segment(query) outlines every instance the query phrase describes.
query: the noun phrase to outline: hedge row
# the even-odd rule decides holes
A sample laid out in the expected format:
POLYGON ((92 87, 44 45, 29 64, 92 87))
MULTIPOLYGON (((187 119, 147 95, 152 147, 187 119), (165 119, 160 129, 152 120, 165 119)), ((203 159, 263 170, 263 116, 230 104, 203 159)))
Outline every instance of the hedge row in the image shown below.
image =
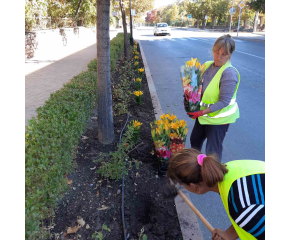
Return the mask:
MULTIPOLYGON (((95 70, 93 60, 89 65, 89 70, 76 76, 61 89, 52 94, 42 107, 37 108, 37 117, 29 120, 26 130, 25 137, 25 169, 26 173, 25 186, 25 215, 26 231, 25 238, 34 239, 38 237, 43 240, 45 232, 41 225, 41 221, 46 218, 54 215, 53 209, 55 208, 67 189, 67 180, 65 176, 73 170, 73 160, 76 156, 76 152, 80 137, 85 129, 86 123, 97 103, 97 74, 95 70)), ((111 63, 113 63, 113 69, 118 58, 120 58, 123 48, 123 41, 122 34, 119 33, 111 42, 111 63)))
MULTIPOLYGON (((119 59, 124 48, 124 33, 118 33, 117 36, 110 41, 110 57, 111 71, 114 71, 115 69, 117 60, 119 59)), ((88 65, 88 69, 96 71, 97 69, 97 59, 93 59, 88 65)), ((130 34, 127 34, 129 40, 130 37, 130 34)))

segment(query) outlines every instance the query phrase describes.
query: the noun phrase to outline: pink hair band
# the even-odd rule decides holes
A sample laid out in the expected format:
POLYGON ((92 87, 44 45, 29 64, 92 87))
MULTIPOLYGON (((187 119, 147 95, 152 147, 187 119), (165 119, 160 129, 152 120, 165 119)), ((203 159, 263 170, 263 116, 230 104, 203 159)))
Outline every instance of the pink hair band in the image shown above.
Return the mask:
POLYGON ((197 157, 197 161, 200 166, 202 166, 203 162, 203 161, 206 156, 205 154, 199 154, 197 157))

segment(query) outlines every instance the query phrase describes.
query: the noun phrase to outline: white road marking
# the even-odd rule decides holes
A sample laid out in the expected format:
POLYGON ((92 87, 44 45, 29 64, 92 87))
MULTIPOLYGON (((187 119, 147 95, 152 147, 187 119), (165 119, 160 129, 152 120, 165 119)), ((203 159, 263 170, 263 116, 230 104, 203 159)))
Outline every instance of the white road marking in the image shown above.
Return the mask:
POLYGON ((199 39, 193 38, 189 38, 188 39, 193 40, 197 40, 199 39))
POLYGON ((240 51, 236 50, 236 52, 242 53, 248 55, 262 59, 266 60, 265 59, 265 58, 254 55, 240 51))
POLYGON ((173 39, 172 39, 168 39, 172 41, 177 41, 173 39))
POLYGON ((178 38, 183 41, 187 41, 187 39, 182 38, 178 38))

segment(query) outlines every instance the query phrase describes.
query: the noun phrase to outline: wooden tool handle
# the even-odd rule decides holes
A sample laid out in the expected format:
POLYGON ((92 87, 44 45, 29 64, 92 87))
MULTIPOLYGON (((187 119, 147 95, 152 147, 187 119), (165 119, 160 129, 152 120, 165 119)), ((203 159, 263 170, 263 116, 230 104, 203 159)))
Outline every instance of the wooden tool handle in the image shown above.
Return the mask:
POLYGON ((189 206, 193 211, 199 218, 209 230, 211 232, 213 232, 214 228, 212 226, 204 217, 192 203, 183 193, 182 191, 178 190, 178 193, 182 198, 189 206))

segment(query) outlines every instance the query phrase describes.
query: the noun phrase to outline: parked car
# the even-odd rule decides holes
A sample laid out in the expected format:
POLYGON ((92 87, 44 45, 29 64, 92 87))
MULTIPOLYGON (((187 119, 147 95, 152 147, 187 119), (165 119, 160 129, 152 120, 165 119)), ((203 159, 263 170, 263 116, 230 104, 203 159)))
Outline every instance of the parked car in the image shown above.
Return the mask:
POLYGON ((169 35, 170 37, 171 33, 171 30, 168 25, 167 23, 157 23, 156 26, 155 26, 153 31, 155 36, 160 35, 169 35))

